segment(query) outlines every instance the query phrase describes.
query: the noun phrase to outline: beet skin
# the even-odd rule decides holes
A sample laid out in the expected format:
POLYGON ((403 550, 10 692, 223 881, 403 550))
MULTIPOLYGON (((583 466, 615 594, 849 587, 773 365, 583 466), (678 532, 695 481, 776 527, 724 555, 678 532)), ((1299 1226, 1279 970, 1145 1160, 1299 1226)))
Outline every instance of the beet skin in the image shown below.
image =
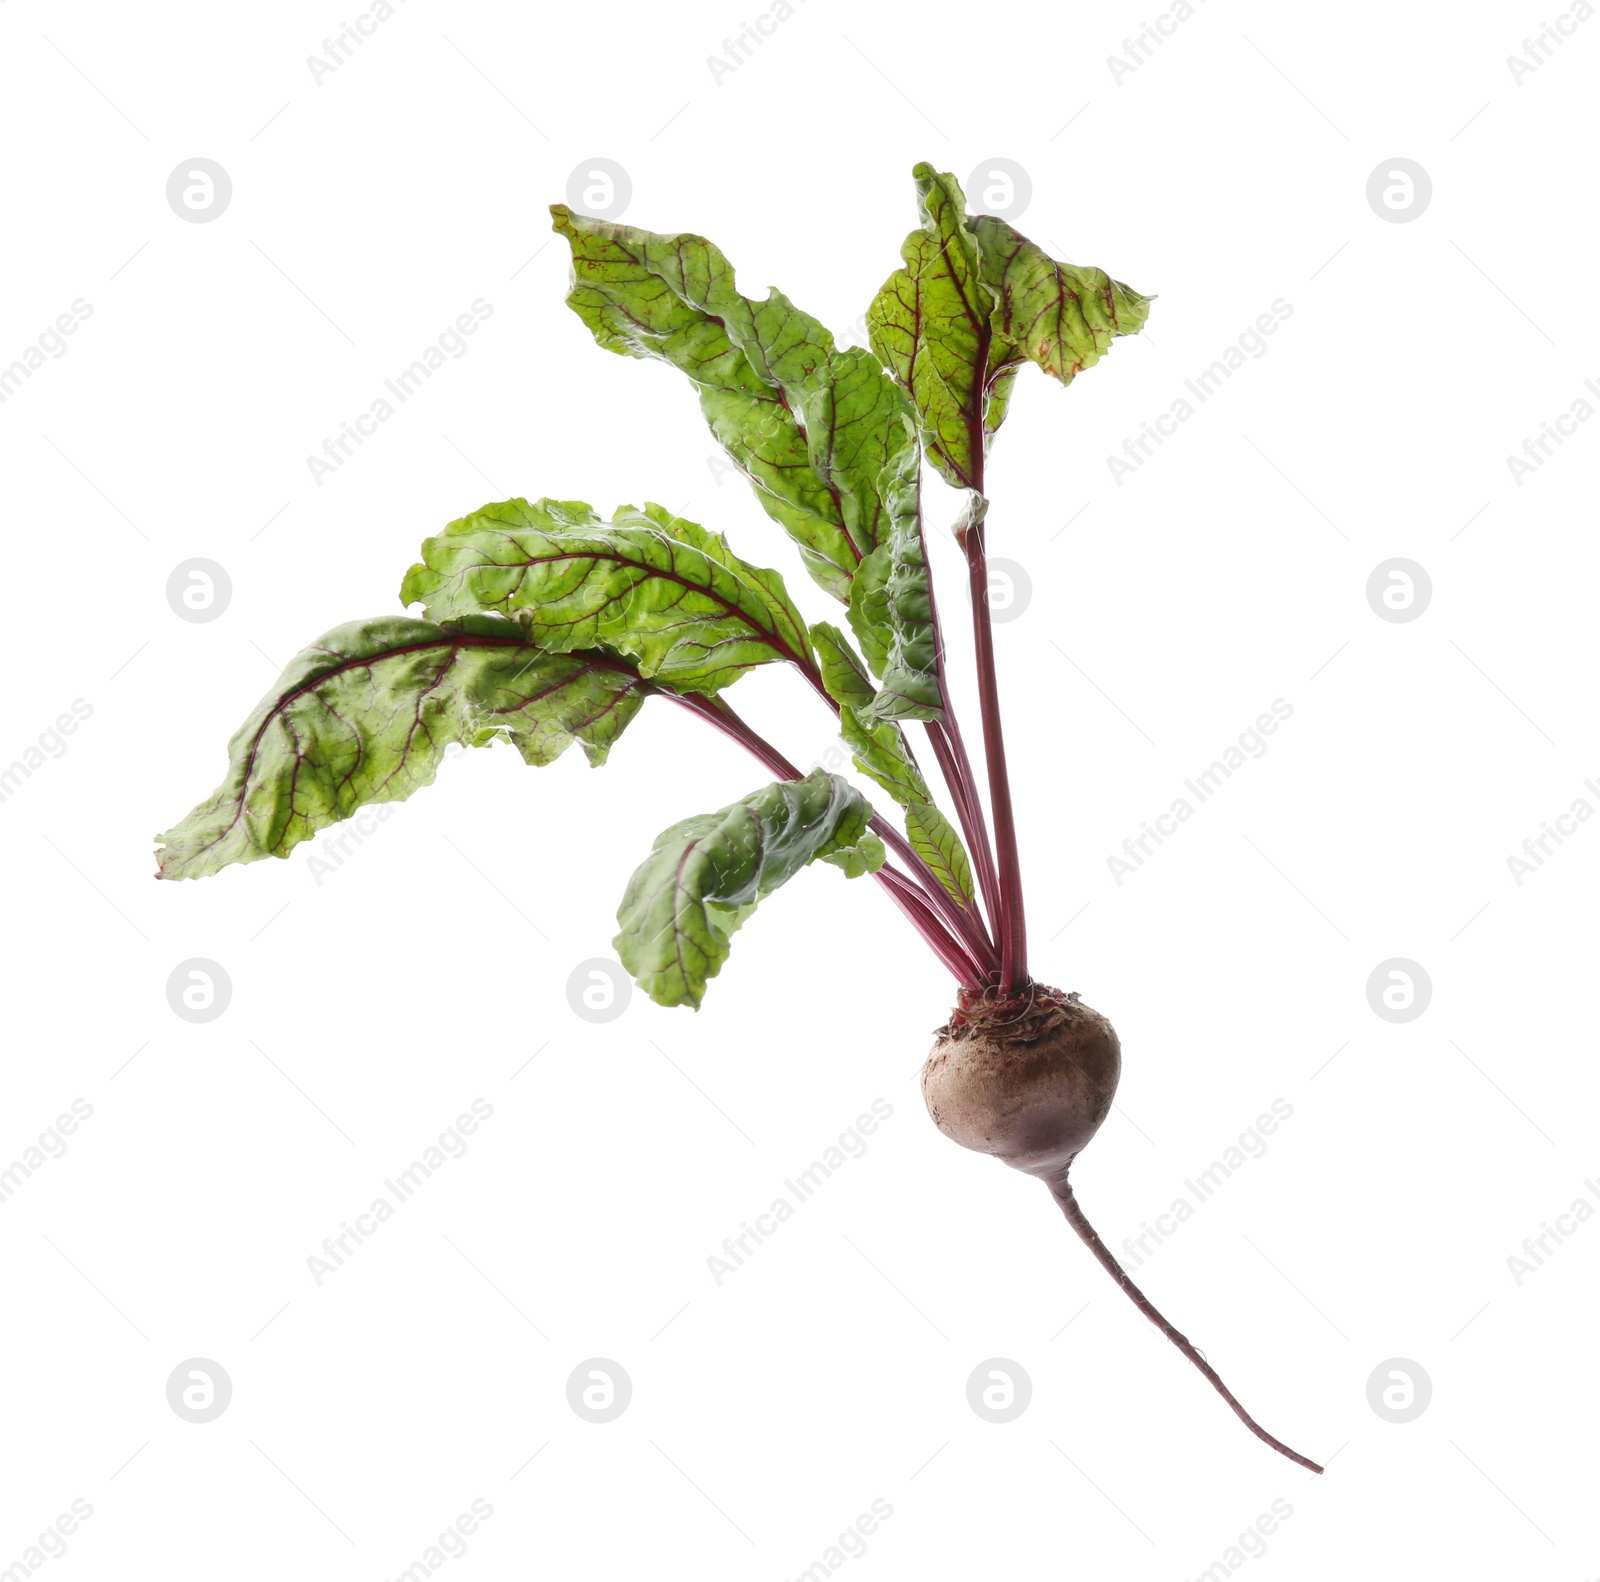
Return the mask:
POLYGON ((1027 1002, 994 1005, 969 997, 939 1034, 922 1072, 922 1092, 931 1117, 944 1134, 964 1147, 998 1157, 1010 1166, 1048 1180, 1063 1178, 1072 1159, 1089 1142, 1109 1112, 1120 1075, 1120 1044, 1109 1020, 1073 996, 1035 984, 1027 1002))

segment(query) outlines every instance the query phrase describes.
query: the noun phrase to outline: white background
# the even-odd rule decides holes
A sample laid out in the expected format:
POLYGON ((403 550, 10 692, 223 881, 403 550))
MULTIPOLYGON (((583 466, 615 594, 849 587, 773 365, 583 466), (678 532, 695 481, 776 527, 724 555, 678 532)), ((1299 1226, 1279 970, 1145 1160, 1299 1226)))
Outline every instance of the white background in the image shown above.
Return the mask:
MULTIPOLYGON (((1247 1574, 1585 1578, 1595 1571, 1592 1331, 1600 1226, 1590 1220, 1519 1286, 1506 1262, 1595 1177, 1593 822, 1517 886, 1505 861, 1600 776, 1593 708, 1595 422, 1519 485, 1505 459, 1599 379, 1591 156, 1598 20, 1517 85, 1506 59, 1547 14, 1526 6, 1285 8, 1210 0, 1119 83, 1107 65, 1148 9, 802 5, 720 83, 706 61, 753 11, 710 5, 535 8, 409 0, 320 85, 306 61, 351 13, 319 6, 70 8, 13 0, 0 13, 5 254, 0 363, 17 356, 80 297, 93 312, 0 409, 10 643, 0 761, 20 757, 80 697, 92 716, 0 808, 10 905, 0 1164, 16 1159, 78 1098, 94 1115, 0 1206, 4 1285, 0 1569, 78 1498, 94 1508, 48 1575, 395 1578, 477 1498, 494 1508, 449 1575, 796 1578, 877 1498, 894 1508, 847 1574, 1198 1577, 1277 1499, 1293 1507, 1247 1574), (562 302, 568 263, 544 210, 598 156, 630 173, 629 222, 715 238, 751 295, 777 284, 843 336, 897 260, 920 157, 960 176, 1003 156, 1032 177, 1022 231, 1158 296, 1148 328, 1066 392, 1029 371, 990 462, 991 552, 1027 569, 1033 603, 997 629, 1038 973, 1108 1013, 1125 1048, 1118 1111, 1075 1171, 1080 1200, 1117 1247, 1281 1098, 1294 1115, 1138 1273, 1269 1429, 1330 1466, 1321 1481, 1267 1451, 1113 1288, 1036 1184, 944 1142, 923 1114, 916 1075, 952 986, 873 885, 809 871, 747 926, 698 1017, 644 1002, 602 1027, 568 1009, 568 974, 608 950, 617 898, 659 828, 753 789, 763 772, 662 703, 648 705, 605 769, 525 770, 508 748, 460 758, 317 882, 313 847, 197 884, 152 885, 151 843, 219 780, 227 738, 294 650, 340 620, 386 612, 422 537, 483 502, 519 494, 665 505, 726 533, 822 618, 828 605, 738 480, 717 481, 693 395, 672 370, 604 355, 562 302), (894 1116, 737 1274, 715 1285, 705 1260, 879 1097, 894 1116), (1226 788, 1120 886, 1106 861, 1278 697, 1294 714, 1226 788), (479 297, 494 309, 467 345, 338 472, 317 484, 305 461, 479 297), (306 1260, 477 1097, 493 1119, 320 1287, 306 1260), (1116 483, 1105 461, 1280 298, 1294 310, 1268 343, 1138 471, 1116 483), (193 1026, 167 1008, 167 975, 191 956, 221 963, 234 991, 223 1017, 193 1026), (1425 1015, 1397 1026, 1369 1009, 1367 975, 1391 956, 1421 963, 1434 991, 1425 1015), (164 198, 169 172, 198 156, 227 169, 233 200, 211 223, 182 223, 164 198), (606 1426, 568 1409, 567 1374, 596 1355, 628 1370, 633 1404, 606 1426), (1006 1426, 968 1409, 966 1377, 992 1356, 1027 1370, 1033 1404, 1006 1426), (196 555, 227 568, 233 602, 205 625, 171 613, 168 573, 196 555), (1368 573, 1396 555, 1428 569, 1432 604, 1402 625, 1368 607, 1368 573), (168 1408, 167 1375, 195 1356, 227 1370, 232 1405, 202 1426, 168 1408), (1367 203, 1368 174, 1400 156, 1431 175, 1427 212, 1388 224, 1367 203), (1368 1375, 1398 1357, 1432 1378, 1429 1410, 1400 1426, 1368 1407, 1368 1375)), ((829 752, 828 718, 792 675, 750 676, 734 701, 803 765, 829 752)), ((953 550, 934 535, 950 628, 967 656, 953 550)), ((930 520, 953 518, 957 498, 929 478, 930 520)))

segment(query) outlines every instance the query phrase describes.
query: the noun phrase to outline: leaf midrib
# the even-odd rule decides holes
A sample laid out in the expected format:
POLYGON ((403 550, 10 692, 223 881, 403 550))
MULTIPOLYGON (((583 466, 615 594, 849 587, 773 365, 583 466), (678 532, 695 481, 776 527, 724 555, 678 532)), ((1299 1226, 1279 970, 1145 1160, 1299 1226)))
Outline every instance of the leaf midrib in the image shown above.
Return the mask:
MULTIPOLYGON (((645 562, 611 550, 574 550, 544 555, 531 555, 519 560, 487 563, 481 568, 467 568, 465 575, 476 569, 522 570, 563 561, 584 560, 604 561, 644 572, 650 577, 671 582, 689 591, 701 594, 716 604, 729 616, 736 618, 782 657, 804 670, 809 668, 806 660, 774 630, 762 625, 736 603, 728 600, 708 585, 696 582, 676 572, 652 566, 645 562)), ((509 599, 504 601, 507 608, 526 608, 532 606, 515 606, 509 599)))

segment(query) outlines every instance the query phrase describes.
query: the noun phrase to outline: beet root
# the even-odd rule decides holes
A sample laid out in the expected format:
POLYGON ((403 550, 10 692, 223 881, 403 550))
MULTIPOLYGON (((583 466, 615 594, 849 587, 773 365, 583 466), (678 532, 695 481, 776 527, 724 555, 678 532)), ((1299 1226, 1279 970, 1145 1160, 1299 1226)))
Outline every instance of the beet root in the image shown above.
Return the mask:
POLYGON ((1128 1297, 1209 1382, 1252 1433, 1281 1455, 1318 1474, 1324 1470, 1257 1424, 1198 1349, 1159 1312, 1118 1263, 1081 1210, 1068 1179, 1070 1166, 1110 1113, 1121 1070, 1120 1044, 1110 1021, 1073 995, 1032 983, 1019 997, 1002 998, 992 990, 962 989, 958 1008, 939 1033, 921 1074, 924 1099, 936 1127, 963 1147, 995 1156, 1012 1167, 1045 1180, 1071 1227, 1128 1297))
POLYGON ((1092 1138, 1111 1109, 1121 1069, 1120 1043, 1109 1020, 1073 996, 1035 984, 1022 1002, 996 1003, 968 995, 938 1036, 922 1072, 922 1092, 931 1117, 942 1132, 963 1147, 993 1155, 1014 1168, 1050 1181, 1065 1181, 1068 1164, 1092 1138))

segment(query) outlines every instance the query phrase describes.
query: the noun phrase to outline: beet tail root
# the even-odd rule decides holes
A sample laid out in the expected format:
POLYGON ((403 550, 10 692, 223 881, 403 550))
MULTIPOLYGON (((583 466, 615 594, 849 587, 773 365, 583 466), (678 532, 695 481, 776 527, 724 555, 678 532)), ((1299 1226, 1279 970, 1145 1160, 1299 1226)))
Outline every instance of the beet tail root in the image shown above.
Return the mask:
POLYGON ((1049 1183, 1052 1193, 1072 1228, 1135 1305, 1207 1379, 1249 1430, 1270 1447, 1295 1463, 1319 1474, 1325 1470, 1322 1466, 1293 1450, 1264 1429, 1249 1414, 1216 1372, 1189 1341, 1161 1314, 1132 1281, 1086 1218, 1064 1173, 1049 1183))

